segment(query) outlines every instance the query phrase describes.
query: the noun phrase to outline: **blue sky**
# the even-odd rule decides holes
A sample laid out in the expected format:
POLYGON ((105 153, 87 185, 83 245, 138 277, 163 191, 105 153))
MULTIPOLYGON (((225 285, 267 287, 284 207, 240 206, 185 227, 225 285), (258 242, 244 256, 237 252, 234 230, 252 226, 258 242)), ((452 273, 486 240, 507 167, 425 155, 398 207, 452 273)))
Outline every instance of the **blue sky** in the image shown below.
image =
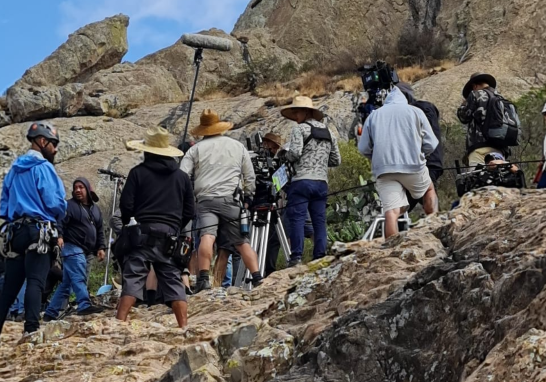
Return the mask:
POLYGON ((129 61, 135 61, 144 56, 172 44, 184 33, 191 33, 214 27, 230 32, 239 16, 244 10, 250 0, 63 0, 0 0, 0 93, 20 78, 26 69, 40 62, 65 41, 70 33, 87 24, 122 12, 131 17, 128 31, 129 51, 123 59, 129 61))

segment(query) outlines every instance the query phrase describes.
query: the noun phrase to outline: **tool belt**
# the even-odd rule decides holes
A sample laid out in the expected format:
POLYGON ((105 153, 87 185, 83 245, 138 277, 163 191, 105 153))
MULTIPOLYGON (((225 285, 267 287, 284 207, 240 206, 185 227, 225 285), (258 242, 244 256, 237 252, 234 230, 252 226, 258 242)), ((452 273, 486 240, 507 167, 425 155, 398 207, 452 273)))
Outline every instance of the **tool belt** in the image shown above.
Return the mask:
POLYGON ((172 258, 176 266, 181 270, 187 267, 191 254, 191 239, 176 233, 170 233, 153 226, 146 225, 142 226, 140 224, 132 226, 124 226, 121 234, 117 241, 116 247, 114 255, 120 264, 123 264, 124 258, 132 250, 145 246, 158 248, 165 256, 172 258))
POLYGON ((23 225, 34 226, 34 224, 39 232, 37 241, 31 243, 24 253, 35 251, 40 254, 49 254, 57 257, 60 253, 60 249, 58 245, 58 231, 55 223, 40 220, 33 218, 24 217, 16 220, 10 223, 4 223, 0 228, 0 234, 3 238, 2 255, 7 258, 15 258, 21 255, 21 253, 13 252, 12 249, 12 242, 15 231, 19 230, 23 225))

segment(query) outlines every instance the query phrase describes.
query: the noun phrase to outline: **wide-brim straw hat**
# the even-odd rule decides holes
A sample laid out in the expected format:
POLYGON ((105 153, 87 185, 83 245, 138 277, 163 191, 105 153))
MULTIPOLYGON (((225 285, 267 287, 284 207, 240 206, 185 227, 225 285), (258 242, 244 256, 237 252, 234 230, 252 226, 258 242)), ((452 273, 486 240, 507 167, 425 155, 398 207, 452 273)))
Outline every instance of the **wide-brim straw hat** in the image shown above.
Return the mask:
POLYGON ((282 146, 282 141, 281 137, 272 133, 267 133, 263 138, 263 140, 267 140, 272 142, 278 146, 282 146))
POLYGON ((221 121, 219 115, 213 110, 209 109, 205 109, 202 114, 200 118, 200 125, 192 129, 191 134, 197 136, 209 136, 218 135, 223 133, 229 130, 233 127, 233 123, 224 121, 221 121))
POLYGON ((469 95, 472 90, 473 85, 479 83, 487 83, 490 87, 495 88, 497 87, 497 81, 492 75, 483 73, 475 73, 471 75, 469 80, 464 87, 462 93, 463 97, 466 99, 469 95))
POLYGON ((138 140, 130 141, 126 143, 127 148, 147 152, 161 156, 174 157, 180 157, 184 155, 182 151, 173 146, 170 145, 170 135, 168 131, 161 127, 157 126, 147 130, 144 135, 144 140, 138 140))
POLYGON ((293 100, 292 104, 285 107, 281 110, 281 114, 286 118, 293 120, 295 120, 295 115, 297 111, 303 109, 312 110, 313 114, 313 119, 320 121, 324 118, 323 114, 319 109, 314 106, 311 98, 303 96, 296 96, 293 100))

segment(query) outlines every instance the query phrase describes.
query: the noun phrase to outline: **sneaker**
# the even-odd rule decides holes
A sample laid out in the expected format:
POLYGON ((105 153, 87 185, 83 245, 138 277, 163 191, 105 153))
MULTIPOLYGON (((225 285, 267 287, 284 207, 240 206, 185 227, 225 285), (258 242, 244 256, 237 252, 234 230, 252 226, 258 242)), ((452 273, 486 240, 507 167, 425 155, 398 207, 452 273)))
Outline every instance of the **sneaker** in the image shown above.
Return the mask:
POLYGON ((191 288, 186 286, 185 289, 186 295, 190 296, 194 294, 194 293, 191 288))
POLYGON ((196 284, 194 294, 196 294, 204 290, 210 290, 211 288, 210 281, 207 279, 203 279, 205 280, 198 280, 196 284))
POLYGON ((288 264, 288 268, 294 267, 301 264, 302 262, 301 258, 293 258, 292 260, 291 258, 288 264))
POLYGON ((47 314, 44 314, 43 319, 42 317, 43 322, 46 322, 54 321, 58 320, 54 317, 47 314))
POLYGON ((78 311, 77 315, 82 316, 94 314, 103 312, 104 310, 104 308, 103 307, 91 305, 87 308, 83 310, 79 311, 78 311))

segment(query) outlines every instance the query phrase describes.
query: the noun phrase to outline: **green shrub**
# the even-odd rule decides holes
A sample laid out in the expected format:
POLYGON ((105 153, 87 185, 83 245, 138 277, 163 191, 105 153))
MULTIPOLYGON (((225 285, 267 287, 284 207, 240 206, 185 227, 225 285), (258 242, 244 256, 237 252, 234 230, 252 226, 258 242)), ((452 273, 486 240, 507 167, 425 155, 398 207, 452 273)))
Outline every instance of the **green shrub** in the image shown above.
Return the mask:
POLYGON ((371 179, 371 164, 369 160, 360 154, 357 148, 354 139, 348 142, 340 141, 339 146, 341 157, 341 166, 329 170, 329 193, 335 192, 349 188, 355 187, 360 185, 360 179, 361 175, 365 179, 371 179))

